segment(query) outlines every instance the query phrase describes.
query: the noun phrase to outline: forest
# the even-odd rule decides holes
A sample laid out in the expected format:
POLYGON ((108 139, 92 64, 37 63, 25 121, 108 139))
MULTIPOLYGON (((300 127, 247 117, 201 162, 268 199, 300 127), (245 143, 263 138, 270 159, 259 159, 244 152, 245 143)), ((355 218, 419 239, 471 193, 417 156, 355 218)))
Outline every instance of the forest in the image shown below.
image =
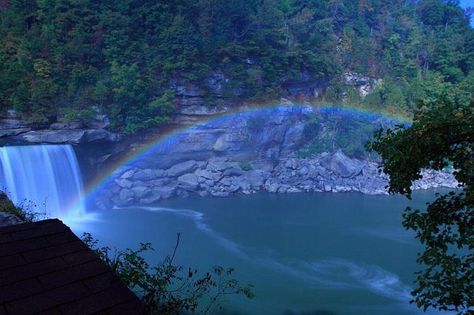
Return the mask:
MULTIPOLYGON (((234 0, 230 1, 212 0, 127 0, 105 1, 81 0, 0 0, 0 108, 2 112, 13 109, 32 124, 40 126, 56 121, 87 120, 99 111, 109 114, 112 130, 133 133, 169 122, 176 109, 176 82, 191 82, 207 89, 206 83, 217 74, 225 78, 221 100, 234 104, 245 102, 257 103, 286 97, 285 85, 289 82, 299 82, 309 78, 327 87, 315 100, 339 104, 345 103, 388 112, 411 112, 419 99, 435 99, 444 91, 464 90, 471 94, 474 83, 474 31, 469 24, 470 11, 461 8, 456 0, 234 0), (360 96, 343 78, 349 72, 380 81, 368 96, 360 96)), ((208 90, 206 104, 215 104, 217 96, 208 90)))

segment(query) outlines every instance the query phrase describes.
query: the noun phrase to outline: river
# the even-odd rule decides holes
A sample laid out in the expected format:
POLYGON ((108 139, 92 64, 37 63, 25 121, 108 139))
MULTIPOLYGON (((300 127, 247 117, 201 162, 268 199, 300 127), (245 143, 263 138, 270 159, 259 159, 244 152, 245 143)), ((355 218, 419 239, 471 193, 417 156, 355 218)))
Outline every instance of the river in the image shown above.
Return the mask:
POLYGON ((201 198, 171 199, 146 208, 134 207, 113 210, 100 214, 98 220, 87 225, 73 228, 78 233, 89 231, 104 244, 122 249, 126 247, 136 248, 140 242, 151 242, 157 252, 148 259, 153 262, 172 252, 176 238, 176 233, 181 233, 181 241, 175 261, 185 267, 192 266, 201 271, 208 271, 213 265, 231 266, 236 268, 234 275, 242 284, 252 283, 256 297, 250 300, 240 297, 230 297, 223 301, 225 314, 310 314, 314 315, 373 314, 422 314, 409 302, 415 271, 421 268, 414 262, 421 248, 410 232, 405 231, 401 225, 401 217, 404 207, 408 205, 422 207, 433 197, 434 191, 417 192, 411 202, 400 196, 370 196, 357 193, 267 194, 221 198, 201 198))

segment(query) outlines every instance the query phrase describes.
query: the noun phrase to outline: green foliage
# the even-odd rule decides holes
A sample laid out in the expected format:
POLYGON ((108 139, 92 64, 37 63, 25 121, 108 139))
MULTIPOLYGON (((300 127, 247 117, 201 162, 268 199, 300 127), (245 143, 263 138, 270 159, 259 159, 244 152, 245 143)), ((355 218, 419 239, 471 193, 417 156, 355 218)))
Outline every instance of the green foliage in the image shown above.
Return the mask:
POLYGON ((368 146, 381 155, 383 170, 390 175, 389 192, 394 193, 401 193, 410 198, 412 182, 421 178, 421 170, 427 168, 441 170, 452 164, 455 176, 460 185, 459 191, 437 196, 436 200, 428 205, 424 211, 407 208, 404 214, 403 226, 416 232, 416 236, 426 248, 417 261, 426 268, 417 273, 416 282, 418 286, 413 292, 416 304, 424 309, 432 307, 441 310, 451 310, 463 314, 471 314, 474 307, 474 299, 472 293, 474 289, 474 227, 474 101, 462 95, 451 93, 442 95, 434 102, 430 97, 421 102, 416 112, 412 126, 407 128, 400 126, 396 128, 377 132, 375 140, 368 146))
POLYGON ((237 280, 230 278, 234 271, 231 267, 226 269, 219 266, 214 267, 211 272, 199 275, 196 269, 190 268, 186 270, 174 263, 174 258, 180 242, 180 235, 178 234, 177 241, 173 253, 169 255, 160 263, 152 267, 143 256, 153 251, 150 243, 142 243, 137 250, 127 249, 113 252, 109 247, 99 247, 98 242, 88 233, 84 233, 82 239, 85 244, 96 252, 101 259, 106 262, 128 287, 140 296, 145 306, 146 314, 178 314, 184 312, 198 312, 207 315, 217 307, 218 309, 222 298, 227 295, 243 295, 248 298, 255 297, 250 286, 242 287, 237 280))
POLYGON ((60 111, 61 115, 61 119, 58 119, 62 122, 71 122, 75 121, 86 122, 91 121, 95 116, 96 118, 97 112, 92 108, 79 109, 73 108, 65 108, 61 110, 60 111))
POLYGON ((373 107, 379 107, 377 106, 388 107, 403 108, 406 103, 403 91, 401 85, 397 84, 389 77, 386 77, 381 85, 376 86, 375 90, 372 94, 368 96, 367 102, 373 107))
MULTIPOLYGON (((10 0, 0 6, 0 111, 14 108, 30 121, 47 124, 55 119, 65 107, 72 118, 87 119, 88 109, 98 107, 111 116, 111 126, 117 130, 132 133, 168 122, 174 111, 170 97, 176 90, 172 82, 179 80, 195 84, 208 91, 205 83, 216 71, 227 77, 222 88, 224 97, 233 101, 264 101, 286 96, 285 83, 303 80, 330 84, 324 99, 334 102, 343 102, 391 111, 410 110, 432 82, 437 89, 440 83, 461 86, 471 74, 474 64, 474 31, 470 26, 466 15, 456 1, 426 0, 421 1, 339 0, 310 1, 302 0, 168 1, 162 0, 120 1, 10 0), (385 78, 373 96, 362 99, 354 88, 342 81, 344 72, 355 72, 370 78, 385 78)), ((212 104, 216 95, 209 93, 204 97, 212 104)))
POLYGON ((25 200, 20 204, 18 206, 14 205, 12 201, 8 197, 5 193, 0 191, 0 212, 5 212, 13 215, 25 222, 32 222, 37 220, 43 215, 37 211, 38 206, 30 200, 25 200))
POLYGON ((322 117, 315 115, 305 126, 303 132, 303 136, 306 144, 303 148, 299 150, 298 155, 303 158, 308 158, 315 154, 325 152, 333 152, 340 149, 348 156, 360 158, 366 157, 368 154, 365 149, 365 144, 371 137, 374 131, 374 127, 372 122, 356 119, 352 117, 343 116, 335 113, 322 117))

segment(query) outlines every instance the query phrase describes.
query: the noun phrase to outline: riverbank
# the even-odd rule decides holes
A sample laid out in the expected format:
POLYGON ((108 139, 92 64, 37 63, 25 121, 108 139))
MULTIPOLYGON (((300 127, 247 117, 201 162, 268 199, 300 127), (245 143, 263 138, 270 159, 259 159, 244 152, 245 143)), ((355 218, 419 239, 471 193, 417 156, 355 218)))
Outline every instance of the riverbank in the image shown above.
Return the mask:
MULTIPOLYGON (((104 129, 107 120, 102 117, 102 124, 95 125, 100 129, 70 129, 75 126, 52 126, 46 130, 34 130, 3 138, 7 143, 14 144, 21 140, 19 144, 44 143, 69 143, 74 145, 83 174, 91 172, 93 178, 100 181, 101 175, 105 184, 100 186, 101 191, 95 203, 101 208, 110 209, 115 206, 146 205, 165 199, 192 195, 224 197, 239 194, 250 194, 264 191, 273 193, 324 192, 360 192, 366 194, 385 194, 389 179, 385 174, 379 173, 377 157, 365 152, 364 145, 376 129, 392 127, 400 121, 388 116, 363 112, 355 109, 316 105, 298 105, 288 102, 278 106, 245 108, 240 111, 203 118, 189 126, 182 124, 170 132, 123 138, 118 135, 113 135, 104 129), (111 173, 99 173, 111 166, 116 170, 111 173), (65 137, 78 134, 79 138, 65 137), (102 133, 104 137, 91 137, 102 133)), ((450 172, 425 171, 422 179, 414 184, 414 189, 422 189, 442 187, 455 188, 458 184, 450 172)))
MULTIPOLYGON (((377 162, 348 158, 341 150, 332 154, 322 153, 311 159, 289 158, 280 160, 275 164, 268 160, 256 160, 249 162, 238 162, 225 158, 215 158, 208 161, 202 161, 190 160, 176 164, 167 169, 135 168, 128 169, 119 174, 108 186, 97 202, 102 209, 110 209, 115 206, 146 205, 155 203, 161 200, 177 197, 187 197, 191 195, 222 197, 241 194, 251 194, 259 192, 282 193, 317 192, 359 192, 365 194, 387 194, 386 188, 388 181, 387 175, 378 172, 378 166, 377 162)), ((423 172, 423 179, 416 181, 413 186, 414 190, 445 187, 450 188, 457 188, 457 183, 451 172, 439 172, 427 170, 423 172)))
MULTIPOLYGON (((342 108, 327 108, 316 106, 287 104, 268 108, 253 109, 213 118, 160 137, 152 138, 133 147, 112 174, 107 174, 97 203, 101 208, 109 209, 115 206, 146 205, 165 199, 192 195, 224 197, 239 194, 250 194, 263 191, 275 193, 322 192, 360 192, 366 194, 384 194, 389 178, 378 170, 378 157, 365 152, 364 145, 376 129, 392 127, 400 122, 390 117, 342 108)), ((458 184, 450 172, 427 171, 423 172, 423 179, 414 184, 414 189, 422 189, 443 187, 455 188, 458 184)))

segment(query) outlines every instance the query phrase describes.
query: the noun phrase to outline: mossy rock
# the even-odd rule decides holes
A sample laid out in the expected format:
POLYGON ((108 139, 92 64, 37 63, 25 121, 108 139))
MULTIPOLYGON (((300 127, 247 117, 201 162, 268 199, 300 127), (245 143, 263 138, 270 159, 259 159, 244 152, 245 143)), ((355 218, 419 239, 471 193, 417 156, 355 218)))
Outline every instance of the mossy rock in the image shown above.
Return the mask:
POLYGON ((10 214, 15 216, 22 221, 28 221, 28 214, 20 208, 14 205, 13 203, 4 192, 0 192, 0 212, 10 214))

